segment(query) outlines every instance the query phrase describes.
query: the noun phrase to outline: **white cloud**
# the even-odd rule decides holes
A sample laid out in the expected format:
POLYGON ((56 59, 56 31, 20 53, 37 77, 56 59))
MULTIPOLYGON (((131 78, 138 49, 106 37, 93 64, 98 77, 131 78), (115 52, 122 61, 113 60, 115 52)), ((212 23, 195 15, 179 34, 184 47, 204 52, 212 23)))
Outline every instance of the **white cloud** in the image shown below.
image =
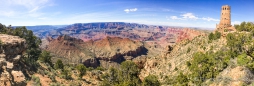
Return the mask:
POLYGON ((127 13, 129 13, 130 10, 128 9, 123 10, 127 13))
POLYGON ((181 15, 181 17, 182 15, 184 19, 194 19, 195 20, 199 18, 197 17, 192 13, 186 13, 181 15))
POLYGON ((170 16, 170 18, 174 20, 178 19, 182 19, 177 17, 178 16, 170 16))
POLYGON ((162 11, 169 12, 173 12, 175 10, 169 9, 162 9, 162 11))
POLYGON ((29 13, 35 12, 40 9, 39 8, 38 6, 29 11, 29 13))
POLYGON ((36 18, 43 16, 45 13, 37 12, 31 12, 33 13, 29 13, 28 16, 36 18))
POLYGON ((234 21, 230 23, 233 25, 242 23, 239 21, 234 21))
POLYGON ((137 11, 137 8, 133 8, 135 9, 130 9, 130 11, 137 11))
POLYGON ((203 20, 210 21, 221 21, 218 19, 216 19, 208 17, 207 18, 203 17, 204 18, 200 18, 203 20))
POLYGON ((152 17, 157 16, 157 14, 137 14, 132 16, 145 16, 152 17))
POLYGON ((25 18, 29 17, 36 18, 43 16, 42 14, 46 14, 40 11, 40 10, 44 8, 44 7, 51 6, 52 6, 53 2, 49 0, 0 0, 1 3, 5 3, 2 5, 0 5, 0 7, 1 13, 0 16, 10 17, 21 18, 25 18), (2 13, 1 11, 3 11, 2 13))
POLYGON ((13 11, 0 11, 0 16, 3 16, 10 17, 15 15, 15 12, 13 11))
POLYGON ((41 17, 37 19, 43 20, 47 20, 49 18, 45 17, 41 17))
MULTIPOLYGON (((196 16, 192 13, 186 13, 179 16, 183 16, 180 18, 176 16, 171 16, 170 19, 175 20, 186 20, 190 19, 191 20, 195 20, 199 19, 207 21, 221 21, 219 19, 215 19, 210 17, 206 17, 200 18, 196 16)), ((168 19, 168 18, 167 17, 167 19, 168 19)))
POLYGON ((124 10, 126 13, 133 12, 137 11, 139 9, 136 8, 132 8, 134 9, 126 9, 124 10))
POLYGON ((37 7, 42 7, 48 4, 49 2, 49 0, 7 0, 7 4, 12 5, 18 5, 23 6, 31 10, 32 9, 36 8, 37 7))

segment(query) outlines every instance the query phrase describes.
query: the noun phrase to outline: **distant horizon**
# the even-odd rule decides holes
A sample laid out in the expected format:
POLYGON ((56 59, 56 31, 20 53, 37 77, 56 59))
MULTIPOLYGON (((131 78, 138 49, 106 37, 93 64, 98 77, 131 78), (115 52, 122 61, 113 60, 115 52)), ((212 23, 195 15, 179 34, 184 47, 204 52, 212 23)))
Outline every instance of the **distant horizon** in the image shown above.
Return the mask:
MULTIPOLYGON (((195 27, 181 26, 175 26, 161 25, 154 25, 150 24, 152 25, 148 24, 137 23, 131 22, 89 22, 87 23, 77 23, 69 24, 55 25, 30 25, 33 26, 57 26, 68 25, 66 26, 76 24, 82 24, 95 23, 125 23, 138 24, 142 25, 155 26, 161 26, 172 27, 176 27, 189 28, 196 28, 200 29, 201 28, 205 28, 209 30, 212 30, 216 28, 202 27, 195 27)), ((11 26, 16 27, 23 27, 21 26, 15 26, 11 25, 11 26)), ((3 25, 5 25, 4 23, 3 25)))
POLYGON ((98 22, 132 22, 141 24, 152 25, 170 26, 189 27, 215 28, 217 23, 219 23, 221 11, 221 6, 226 5, 231 6, 231 25, 238 24, 244 21, 249 22, 253 22, 254 18, 254 11, 250 11, 254 9, 254 0, 204 0, 191 0, 193 1, 185 0, 164 0, 160 1, 154 0, 131 0, 127 1, 111 0, 75 0, 71 1, 51 0, 15 0, 0 0, 4 4, 0 5, 0 23, 5 25, 20 26, 50 25, 68 25, 73 24, 79 22, 83 23, 98 22))

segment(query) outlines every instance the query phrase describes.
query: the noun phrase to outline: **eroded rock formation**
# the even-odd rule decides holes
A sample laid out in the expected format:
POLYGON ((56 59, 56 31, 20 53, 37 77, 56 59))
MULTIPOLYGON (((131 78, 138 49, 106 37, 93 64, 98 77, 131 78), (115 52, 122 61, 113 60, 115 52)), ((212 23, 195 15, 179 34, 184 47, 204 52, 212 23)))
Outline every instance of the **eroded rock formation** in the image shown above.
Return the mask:
POLYGON ((19 61, 22 57, 22 52, 26 49, 25 46, 25 40, 16 36, 7 35, 3 34, 0 34, 1 45, 0 46, 0 81, 0 86, 24 86, 25 84, 25 77, 21 70, 21 68, 18 63, 19 61))
MULTIPOLYGON (((89 67, 95 67, 100 66, 101 61, 102 62, 106 64, 112 63, 117 62, 115 63, 120 63, 123 61, 127 60, 131 60, 136 57, 141 55, 145 55, 147 51, 142 42, 138 41, 134 41, 127 38, 113 37, 107 37, 104 39, 95 41, 91 40, 86 42, 83 42, 82 40, 70 37, 65 35, 66 36, 60 36, 57 38, 48 40, 49 44, 45 49, 53 53, 56 57, 60 57, 65 59, 66 61, 65 62, 77 64, 78 63, 82 63, 89 67), (105 63, 104 61, 108 62, 110 63, 105 63)), ((107 65, 101 65, 107 67, 109 66, 107 65)))

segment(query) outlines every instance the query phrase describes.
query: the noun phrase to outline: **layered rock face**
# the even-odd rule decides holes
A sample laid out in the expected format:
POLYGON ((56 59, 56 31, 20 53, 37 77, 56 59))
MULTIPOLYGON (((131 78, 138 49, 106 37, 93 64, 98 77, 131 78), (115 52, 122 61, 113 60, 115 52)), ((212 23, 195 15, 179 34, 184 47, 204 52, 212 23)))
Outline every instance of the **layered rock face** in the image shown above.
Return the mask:
POLYGON ((17 86, 21 86, 25 85, 25 77, 23 73, 21 72, 21 68, 18 64, 19 61, 22 57, 22 52, 26 49, 25 44, 25 39, 19 38, 18 36, 14 36, 2 34, 0 34, 1 45, 0 46, 0 81, 0 86, 13 86, 13 85, 17 86))
POLYGON ((206 34, 205 33, 200 31, 186 28, 184 29, 180 32, 179 31, 179 36, 177 38, 176 42, 180 42, 184 40, 191 40, 196 37, 200 35, 202 36, 206 34))
MULTIPOLYGON (((106 38, 107 36, 114 37, 128 38, 132 40, 147 41, 153 41, 158 42, 163 41, 164 44, 165 42, 165 46, 168 42, 175 42, 176 34, 177 33, 171 32, 173 33, 167 33, 167 29, 172 29, 167 26, 160 26, 148 25, 132 23, 116 22, 102 22, 100 23, 78 23, 59 28, 55 29, 50 29, 42 31, 39 31, 32 28, 37 28, 35 27, 37 26, 31 27, 27 27, 34 31, 35 35, 41 38, 45 38, 48 36, 52 36, 50 37, 56 38, 59 36, 64 35, 68 35, 76 38, 84 40, 82 41, 96 40, 100 40, 106 38)), ((180 28, 174 28, 180 30, 182 29, 180 28)), ((37 27, 38 29, 39 27, 39 26, 37 27)))
POLYGON ((179 27, 161 26, 148 25, 132 23, 116 22, 102 22, 98 23, 78 23, 70 25, 57 28, 56 26, 53 30, 53 27, 43 26, 36 26, 26 27, 32 29, 36 36, 42 38, 43 42, 41 47, 44 48, 44 45, 46 45, 45 38, 50 37, 56 38, 63 35, 67 35, 75 38, 83 40, 84 42, 92 40, 101 40, 106 38, 107 36, 114 37, 128 38, 132 40, 136 40, 150 43, 152 47, 155 43, 157 47, 158 46, 165 47, 168 45, 173 45, 178 42, 180 42, 187 39, 190 40, 194 38, 194 37, 202 34, 202 31, 200 31, 192 29, 179 27), (39 31, 38 28, 42 28, 39 31))
MULTIPOLYGON (((62 60, 66 60, 65 62, 77 64, 78 63, 82 63, 89 67, 95 67, 100 66, 100 63, 111 62, 121 63, 123 61, 127 60, 131 60, 136 57, 142 55, 146 54, 147 51, 142 42, 138 41, 134 41, 127 38, 113 37, 107 37, 104 39, 95 41, 91 40, 86 42, 83 42, 82 40, 70 37, 65 35, 66 36, 59 36, 58 38, 54 39, 48 38, 49 43, 47 47, 46 45, 46 50, 47 50, 53 53, 57 57, 61 57, 62 60)), ((101 65, 104 66, 106 65, 101 65)))
POLYGON ((48 44, 46 47, 46 50, 48 50, 60 57, 72 58, 75 57, 85 57, 84 54, 83 52, 82 54, 82 48, 80 44, 84 42, 81 40, 77 40, 79 39, 72 38, 68 36, 64 35, 65 36, 60 36, 56 39, 48 38, 49 43, 48 44))

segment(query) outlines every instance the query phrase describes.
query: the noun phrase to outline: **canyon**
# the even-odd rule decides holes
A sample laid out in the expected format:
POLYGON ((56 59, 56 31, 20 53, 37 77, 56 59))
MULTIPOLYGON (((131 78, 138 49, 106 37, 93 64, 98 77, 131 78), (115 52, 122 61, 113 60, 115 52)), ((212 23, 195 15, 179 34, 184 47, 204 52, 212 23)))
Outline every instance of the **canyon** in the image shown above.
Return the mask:
POLYGON ((193 28, 176 27, 170 26, 169 26, 147 25, 134 23, 116 22, 103 22, 99 23, 78 23, 70 25, 48 26, 31 26, 27 27, 28 29, 33 31, 36 36, 42 38, 40 39, 44 39, 48 37, 56 38, 59 36, 66 35, 83 40, 83 41, 96 40, 100 40, 106 38, 107 36, 111 37, 115 37, 128 38, 132 40, 144 41, 150 44, 157 44, 157 46, 165 47, 168 45, 173 45, 176 43, 186 39, 190 40, 194 37, 200 35, 202 35, 205 30, 193 28))
MULTIPOLYGON (((26 28, 34 30, 35 36, 42 38, 42 43, 41 48, 45 50, 50 51, 54 57, 53 62, 60 58, 64 63, 75 64, 82 63, 88 67, 96 67, 101 66, 107 68, 111 66, 116 66, 120 63, 127 60, 134 60, 138 63, 144 63, 145 59, 149 57, 153 57, 161 54, 168 45, 174 45, 184 40, 191 40, 195 37, 205 35, 206 31, 194 29, 177 27, 161 26, 148 25, 132 23, 116 22, 104 22, 102 23, 78 23, 70 25, 59 27, 56 29, 57 27, 50 26, 34 27, 31 26, 26 28)), ((140 68, 144 64, 139 64, 140 68)))
MULTIPOLYGON (((204 30, 193 28, 188 28, 168 26, 149 25, 133 23, 117 22, 98 22, 96 23, 77 23, 70 25, 51 25, 31 26, 27 26, 26 28, 33 31, 34 35, 38 37, 42 40, 40 47, 44 50, 49 51, 53 57, 51 61, 55 62, 59 59, 63 61, 66 64, 79 64, 81 63, 88 67, 93 67, 95 68, 100 66, 105 68, 114 67, 118 67, 120 63, 127 60, 131 60, 137 64, 141 69, 146 61, 146 58, 150 58, 161 54, 168 47, 185 40, 191 40, 197 36, 201 36, 208 32, 204 30)), ((16 26, 14 27, 20 27, 16 26)))

